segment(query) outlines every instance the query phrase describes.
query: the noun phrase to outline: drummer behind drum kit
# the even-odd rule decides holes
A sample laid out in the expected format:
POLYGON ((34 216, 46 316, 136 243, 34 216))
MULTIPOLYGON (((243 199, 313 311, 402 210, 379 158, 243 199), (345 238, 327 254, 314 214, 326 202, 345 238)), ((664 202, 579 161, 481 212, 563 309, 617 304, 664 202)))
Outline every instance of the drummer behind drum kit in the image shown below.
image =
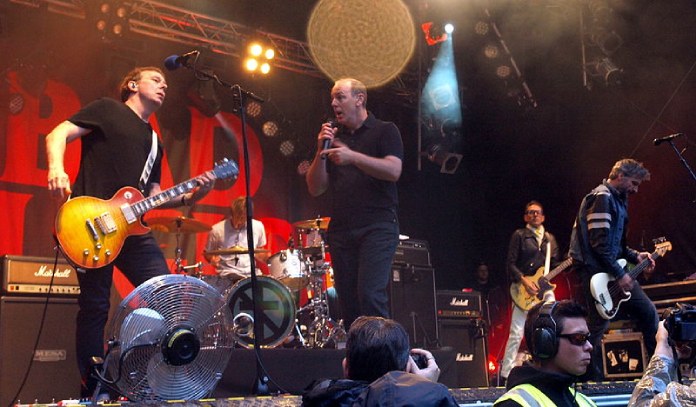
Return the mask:
MULTIPOLYGON (((261 347, 276 347, 296 340, 300 347, 319 348, 339 348, 345 346, 346 334, 342 321, 334 321, 330 315, 328 291, 324 281, 332 279, 332 271, 326 256, 328 249, 324 242, 323 235, 331 219, 324 217, 294 223, 300 245, 295 248, 291 237, 288 248, 268 257, 269 276, 257 276, 257 282, 260 287, 260 298, 255 298, 263 312, 262 338, 257 341, 261 347), (308 290, 309 303, 296 310, 296 300, 292 292, 297 293, 302 290, 308 290)), ((156 231, 176 234, 175 264, 176 272, 194 275, 214 287, 225 297, 234 317, 232 329, 239 345, 251 349, 254 345, 254 314, 252 297, 251 276, 233 283, 229 279, 218 275, 203 275, 202 261, 185 267, 181 258, 180 237, 182 233, 198 233, 210 231, 211 227, 194 219, 180 216, 147 219, 149 226, 156 231)), ((206 251, 210 255, 240 255, 249 253, 248 248, 236 246, 229 248, 206 251)), ((257 248, 254 253, 267 253, 267 249, 257 248)))

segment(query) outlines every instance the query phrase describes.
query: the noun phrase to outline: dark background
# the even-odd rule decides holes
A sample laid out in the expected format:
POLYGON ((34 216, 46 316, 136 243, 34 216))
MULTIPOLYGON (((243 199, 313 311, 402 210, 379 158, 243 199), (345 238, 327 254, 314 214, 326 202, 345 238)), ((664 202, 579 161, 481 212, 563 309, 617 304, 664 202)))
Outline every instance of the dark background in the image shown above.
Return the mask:
MULTIPOLYGON (((641 185, 640 193, 630 199, 629 244, 652 251, 651 238, 666 236, 675 249, 657 264, 659 270, 678 280, 696 271, 694 204, 696 184, 668 144, 653 146, 652 139, 678 132, 687 134, 675 142, 689 164, 696 164, 693 150, 696 62, 696 2, 690 0, 654 1, 612 1, 612 26, 624 41, 612 58, 624 71, 622 85, 609 87, 594 81, 591 90, 583 85, 578 12, 574 7, 585 2, 547 1, 443 1, 409 2, 415 23, 445 16, 458 26, 453 37, 464 121, 459 151, 464 157, 455 174, 441 174, 437 165, 424 159, 422 170, 417 170, 418 104, 410 95, 418 94, 418 82, 402 80, 400 93, 392 84, 370 91, 369 109, 382 119, 394 121, 401 130, 406 150, 403 174, 399 183, 401 233, 429 242, 438 288, 457 289, 468 286, 478 261, 489 262, 494 278, 504 282, 504 260, 510 233, 523 225, 522 214, 526 202, 537 199, 545 206, 547 230, 555 234, 565 253, 577 207, 582 197, 605 177, 616 160, 627 156, 643 161, 652 173, 652 180, 641 185), (539 106, 519 106, 480 54, 482 43, 471 30, 486 4, 539 106)), ((121 42, 104 43, 87 22, 47 11, 43 1, 38 8, 4 0, 0 9, 1 72, 20 71, 29 86, 47 78, 69 84, 79 95, 83 103, 112 92, 118 78, 134 65, 158 65, 167 56, 201 48, 203 61, 230 83, 237 83, 265 98, 264 116, 281 124, 281 134, 274 138, 260 138, 265 158, 263 179, 255 200, 257 214, 293 221, 332 214, 325 210, 326 198, 309 198, 303 179, 295 170, 300 162, 312 157, 317 129, 329 113, 331 81, 278 69, 268 78, 249 78, 239 68, 239 61, 207 52, 204 47, 183 45, 132 34, 121 42), (287 158, 277 150, 283 140, 293 140, 296 150, 287 158)), ((249 28, 305 41, 305 27, 315 1, 181 1, 167 3, 243 24, 249 28)), ((195 82, 189 71, 168 72, 170 91, 158 118, 164 127, 163 138, 170 158, 186 148, 190 135, 187 90, 195 82)), ((50 238, 26 240, 22 254, 49 256, 50 238)), ((415 73, 419 62, 427 67, 437 48, 421 45, 407 68, 415 73)), ((232 101, 221 91, 223 111, 231 111, 232 101)), ((224 208, 202 208, 210 212, 224 214, 224 208)), ((258 134, 262 120, 250 120, 258 134)), ((8 109, 0 109, 4 129, 8 109)), ((174 175, 177 182, 185 179, 184 173, 174 175)), ((9 90, 3 85, 3 101, 9 90)))

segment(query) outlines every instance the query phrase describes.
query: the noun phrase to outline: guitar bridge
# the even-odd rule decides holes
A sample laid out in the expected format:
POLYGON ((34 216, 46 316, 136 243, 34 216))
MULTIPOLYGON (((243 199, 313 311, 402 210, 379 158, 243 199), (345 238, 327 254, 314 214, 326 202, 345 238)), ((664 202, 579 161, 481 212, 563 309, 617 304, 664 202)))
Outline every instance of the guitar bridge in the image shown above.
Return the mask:
POLYGON ((94 219, 96 224, 104 235, 115 232, 117 228, 115 223, 113 219, 109 213, 105 212, 94 219))

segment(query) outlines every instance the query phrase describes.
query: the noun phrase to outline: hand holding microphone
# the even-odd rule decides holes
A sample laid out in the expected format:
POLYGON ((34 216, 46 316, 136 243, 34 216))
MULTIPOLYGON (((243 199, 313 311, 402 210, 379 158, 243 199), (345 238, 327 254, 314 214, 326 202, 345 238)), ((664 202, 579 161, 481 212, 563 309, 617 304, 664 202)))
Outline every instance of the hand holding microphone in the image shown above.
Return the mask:
MULTIPOLYGON (((322 143, 320 151, 328 150, 333 142, 333 138, 335 134, 336 129, 338 129, 338 124, 333 119, 329 119, 322 127, 322 130, 319 135, 320 139, 323 135, 330 135, 330 138, 326 137, 322 139, 322 143)), ((324 160, 326 159, 326 154, 321 153, 321 159, 324 160)))

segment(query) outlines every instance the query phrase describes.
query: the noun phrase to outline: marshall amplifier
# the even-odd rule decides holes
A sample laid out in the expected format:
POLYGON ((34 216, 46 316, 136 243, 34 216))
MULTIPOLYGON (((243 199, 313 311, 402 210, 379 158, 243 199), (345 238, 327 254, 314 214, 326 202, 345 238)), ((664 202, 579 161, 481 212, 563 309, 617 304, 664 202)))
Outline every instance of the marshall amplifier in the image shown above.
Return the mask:
POLYGON ((409 265, 425 267, 431 267, 428 243, 426 241, 420 240, 409 239, 400 241, 396 249, 393 260, 393 264, 398 265, 409 265))
POLYGON ((2 295, 27 294, 34 295, 47 293, 51 284, 51 278, 53 277, 52 295, 71 296, 77 296, 80 291, 75 269, 63 260, 59 260, 54 273, 54 259, 49 258, 3 255, 0 259, 0 276, 2 280, 2 295))
POLYGON ((481 311, 481 296, 479 292, 475 291, 438 290, 436 302, 437 306, 437 314, 438 318, 465 319, 479 318, 482 316, 481 311))

